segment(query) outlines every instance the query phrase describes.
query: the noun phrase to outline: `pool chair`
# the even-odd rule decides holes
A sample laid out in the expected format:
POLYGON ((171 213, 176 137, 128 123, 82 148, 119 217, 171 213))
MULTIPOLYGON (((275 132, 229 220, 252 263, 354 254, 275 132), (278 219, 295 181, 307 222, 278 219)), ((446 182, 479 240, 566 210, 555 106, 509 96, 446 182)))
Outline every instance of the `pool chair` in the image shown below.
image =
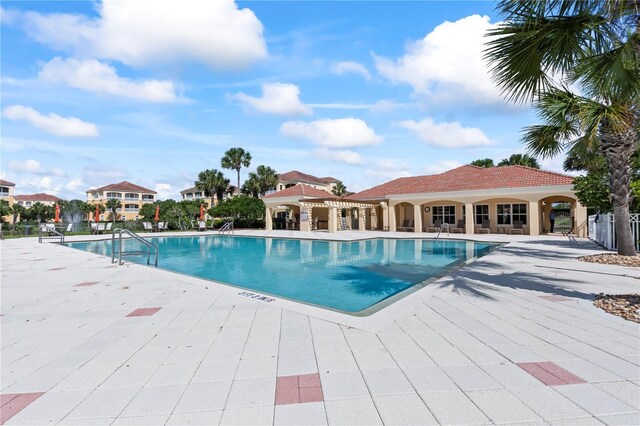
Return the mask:
POLYGON ((107 222, 105 228, 105 232, 112 232, 112 227, 113 223, 111 222, 107 222))
POLYGON ((397 231, 402 231, 409 232, 414 230, 414 225, 413 220, 408 220, 408 219, 403 221, 403 225, 397 228, 397 231))
POLYGON ((168 222, 159 222, 157 228, 158 231, 167 231, 169 230, 168 226, 168 222))
POLYGON ((202 220, 203 221, 198 221, 198 231, 205 231, 207 230, 206 221, 202 220))
POLYGON ((153 232, 153 224, 152 226, 151 222, 143 222, 143 228, 145 232, 153 232))
POLYGON ((488 219, 483 219, 481 227, 477 229, 477 233, 487 233, 487 234, 491 233, 490 224, 490 220, 488 219))
POLYGON ((449 230, 452 233, 464 233, 465 231, 465 220, 458 220, 457 225, 454 227, 450 227, 449 230))
POLYGON ((521 221, 514 221, 513 226, 510 230, 510 234, 519 234, 524 235, 523 222, 521 221))
POLYGON ((443 224, 442 220, 438 220, 440 219, 436 220, 435 220, 432 226, 425 227, 425 231, 428 232, 437 232, 441 229, 443 224))

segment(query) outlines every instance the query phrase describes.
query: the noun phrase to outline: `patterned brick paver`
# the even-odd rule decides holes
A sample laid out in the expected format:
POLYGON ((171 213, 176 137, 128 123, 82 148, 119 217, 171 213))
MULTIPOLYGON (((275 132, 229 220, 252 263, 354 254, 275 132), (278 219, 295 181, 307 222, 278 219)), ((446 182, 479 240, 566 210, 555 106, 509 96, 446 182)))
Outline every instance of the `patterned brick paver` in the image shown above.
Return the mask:
POLYGON ((563 296, 555 295, 547 295, 543 296, 539 296, 540 298, 551 301, 559 301, 557 302, 565 301, 569 301, 573 299, 571 299, 563 296))
POLYGON ((574 375, 553 362, 528 362, 526 363, 517 363, 518 366, 533 376, 546 385, 551 386, 586 383, 586 381, 579 377, 574 375))
POLYGON ((51 268, 47 270, 49 271, 58 271, 66 269, 65 267, 58 267, 56 268, 51 268))
POLYGON ((128 317, 132 317, 149 316, 153 315, 158 312, 161 308, 159 307, 156 307, 152 308, 140 308, 133 311, 127 315, 125 316, 128 317))
POLYGON ((278 377, 276 384, 276 392, 275 405, 281 405, 302 403, 317 402, 323 401, 323 393, 319 374, 314 374, 278 377))
POLYGON ((86 281, 81 283, 80 283, 74 286, 92 286, 99 283, 100 282, 86 281))
POLYGON ((4 394, 0 395, 0 424, 4 424, 34 401, 44 394, 43 392, 37 392, 35 393, 9 394, 4 394))

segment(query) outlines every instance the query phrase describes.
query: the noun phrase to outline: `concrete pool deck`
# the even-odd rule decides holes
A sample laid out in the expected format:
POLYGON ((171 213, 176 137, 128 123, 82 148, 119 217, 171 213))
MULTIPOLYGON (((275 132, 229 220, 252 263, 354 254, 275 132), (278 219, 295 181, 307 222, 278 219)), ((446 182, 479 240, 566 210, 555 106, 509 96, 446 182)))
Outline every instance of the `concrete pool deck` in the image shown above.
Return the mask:
MULTIPOLYGON (((277 298, 271 302, 252 299, 236 288, 136 264, 110 265, 110 259, 53 244, 38 244, 34 237, 1 241, 1 423, 18 424, 489 424, 640 424, 640 325, 611 315, 591 305, 594 294, 638 292, 640 272, 635 269, 579 262, 576 256, 603 251, 585 239, 571 245, 567 238, 483 235, 473 239, 509 243, 367 318, 358 318, 277 298)), ((336 234, 283 231, 245 231, 235 235, 324 238, 346 240, 377 237, 418 238, 412 233, 343 232, 336 234)), ((101 237, 70 237, 70 241, 101 237)))

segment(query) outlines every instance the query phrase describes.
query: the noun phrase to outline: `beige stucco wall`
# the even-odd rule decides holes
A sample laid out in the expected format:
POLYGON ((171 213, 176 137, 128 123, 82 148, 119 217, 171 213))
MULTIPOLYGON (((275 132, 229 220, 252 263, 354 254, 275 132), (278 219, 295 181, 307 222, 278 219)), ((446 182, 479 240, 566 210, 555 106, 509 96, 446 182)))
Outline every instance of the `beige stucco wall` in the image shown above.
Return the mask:
MULTIPOLYGON (((111 191, 105 191, 97 192, 97 196, 92 192, 87 192, 87 203, 95 206, 96 204, 101 205, 106 207, 107 197, 107 193, 115 193, 120 194, 119 202, 121 202, 122 206, 120 210, 116 212, 117 219, 119 220, 124 216, 125 220, 135 220, 140 218, 139 209, 145 204, 154 203, 157 199, 156 194, 131 191, 111 191), (138 194, 138 200, 131 200, 125 199, 125 194, 138 194), (137 206, 138 211, 125 211, 125 205, 137 206), (142 200, 143 196, 152 196, 153 200, 142 200)), ((100 220, 111 220, 111 211, 106 211, 100 214, 100 220)), ((91 211, 90 218, 92 220, 95 214, 91 211)), ((146 218, 145 219, 151 220, 154 218, 146 218)))

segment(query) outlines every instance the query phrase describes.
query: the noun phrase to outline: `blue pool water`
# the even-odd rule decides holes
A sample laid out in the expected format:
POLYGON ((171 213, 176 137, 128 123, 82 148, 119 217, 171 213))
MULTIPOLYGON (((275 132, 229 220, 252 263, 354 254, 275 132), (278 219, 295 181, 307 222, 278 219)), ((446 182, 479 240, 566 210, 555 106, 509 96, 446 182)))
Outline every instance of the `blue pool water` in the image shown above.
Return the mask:
MULTIPOLYGON (((434 277, 438 277, 470 258, 483 256, 496 247, 496 244, 465 241, 441 240, 412 240, 377 239, 349 242, 222 236, 196 236, 192 237, 157 237, 148 239, 159 247, 160 254, 158 267, 164 269, 232 285, 253 291, 277 296, 350 313, 358 313, 392 296, 434 277)), ((70 247, 111 257, 111 241, 69 242, 70 247)), ((139 242, 129 239, 124 241, 124 250, 140 250, 139 242)), ((146 264, 146 257, 127 257, 129 261, 146 264)))

